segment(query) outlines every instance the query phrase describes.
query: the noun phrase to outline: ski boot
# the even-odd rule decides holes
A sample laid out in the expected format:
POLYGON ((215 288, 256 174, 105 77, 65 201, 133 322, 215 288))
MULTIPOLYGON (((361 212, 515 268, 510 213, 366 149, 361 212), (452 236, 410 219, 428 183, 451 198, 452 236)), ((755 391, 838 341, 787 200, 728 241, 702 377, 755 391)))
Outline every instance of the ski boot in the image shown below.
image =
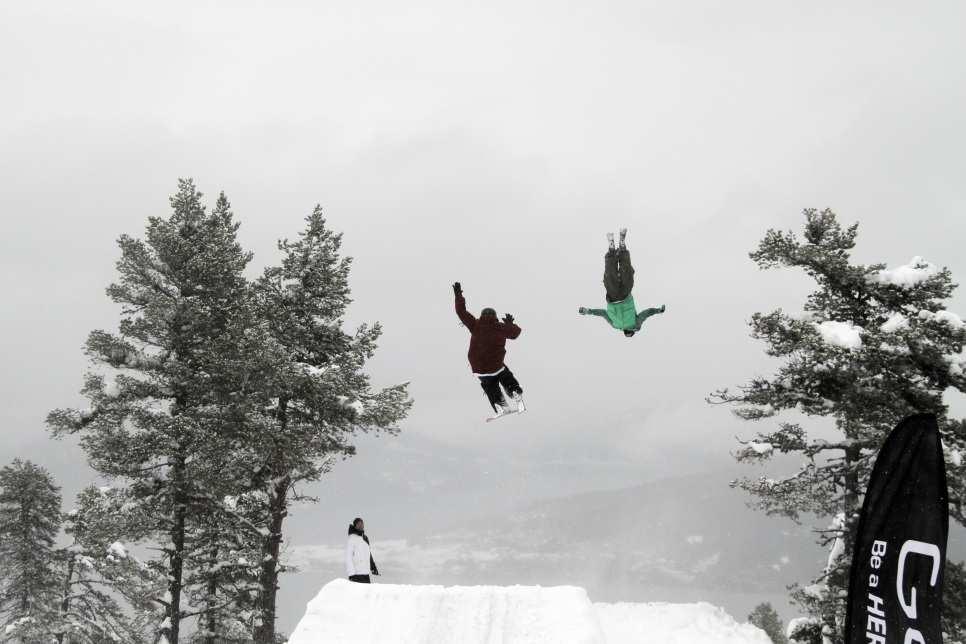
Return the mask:
POLYGON ((516 392, 510 394, 510 399, 516 403, 517 407, 517 412, 520 413, 525 412, 527 408, 523 400, 522 393, 516 392))

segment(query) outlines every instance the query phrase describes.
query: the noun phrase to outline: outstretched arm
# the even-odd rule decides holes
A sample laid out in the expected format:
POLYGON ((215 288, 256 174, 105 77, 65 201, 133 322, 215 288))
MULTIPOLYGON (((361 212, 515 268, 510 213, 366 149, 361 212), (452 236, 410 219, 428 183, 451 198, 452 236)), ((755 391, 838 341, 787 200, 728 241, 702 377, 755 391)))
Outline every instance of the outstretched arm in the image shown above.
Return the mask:
POLYGON ((648 318, 654 315, 664 313, 666 307, 662 307, 656 308, 648 308, 643 310, 637 314, 636 319, 636 325, 638 330, 648 318))
POLYGON ((590 315, 597 316, 602 318, 609 323, 609 318, 606 310, 602 309, 591 309, 583 307, 579 307, 579 313, 583 315, 590 315))
POLYGON ((462 292, 461 284, 457 281, 453 286, 455 298, 455 308, 457 315, 464 325, 471 331, 474 329, 477 321, 475 317, 467 311, 466 306, 465 299, 462 292))
POLYGON ((508 339, 516 339, 521 334, 522 330, 519 326, 515 324, 514 317, 508 313, 503 317, 503 332, 508 339))

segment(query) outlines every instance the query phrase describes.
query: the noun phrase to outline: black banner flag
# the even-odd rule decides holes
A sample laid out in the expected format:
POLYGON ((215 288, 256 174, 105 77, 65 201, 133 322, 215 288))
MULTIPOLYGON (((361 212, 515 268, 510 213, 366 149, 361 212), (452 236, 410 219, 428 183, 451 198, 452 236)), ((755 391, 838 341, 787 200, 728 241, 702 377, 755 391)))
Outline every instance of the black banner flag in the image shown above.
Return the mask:
POLYGON ((858 524, 850 580, 845 636, 845 644, 941 644, 942 593, 948 534, 948 497, 945 467, 936 416, 921 413, 903 420, 886 439, 874 465, 858 524))

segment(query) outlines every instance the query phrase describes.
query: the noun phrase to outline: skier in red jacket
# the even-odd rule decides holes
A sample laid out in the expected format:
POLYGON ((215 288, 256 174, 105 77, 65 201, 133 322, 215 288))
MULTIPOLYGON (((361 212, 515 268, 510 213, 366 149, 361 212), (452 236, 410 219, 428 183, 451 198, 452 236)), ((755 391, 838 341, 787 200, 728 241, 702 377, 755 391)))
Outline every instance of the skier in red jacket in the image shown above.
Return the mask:
POLYGON ((521 386, 504 361, 506 353, 505 343, 509 339, 515 339, 521 334, 521 328, 515 324, 513 316, 509 313, 505 315, 502 322, 498 319, 495 309, 484 307, 478 319, 468 312, 460 283, 456 281, 453 285, 456 312, 460 320, 469 330, 471 334, 468 357, 473 373, 477 376, 486 395, 496 414, 493 418, 498 418, 508 413, 525 411, 521 386), (501 390, 501 386, 517 405, 516 411, 510 408, 501 390))

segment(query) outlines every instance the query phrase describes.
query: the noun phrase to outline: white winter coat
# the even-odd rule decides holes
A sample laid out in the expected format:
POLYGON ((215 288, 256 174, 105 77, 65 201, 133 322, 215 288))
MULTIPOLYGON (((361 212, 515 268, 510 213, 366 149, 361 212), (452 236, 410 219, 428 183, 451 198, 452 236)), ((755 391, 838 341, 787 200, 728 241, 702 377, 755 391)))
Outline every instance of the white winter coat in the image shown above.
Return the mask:
POLYGON ((345 558, 346 564, 347 576, 362 575, 368 575, 371 573, 370 566, 371 551, 369 546, 361 536, 357 534, 350 534, 347 541, 345 558))

